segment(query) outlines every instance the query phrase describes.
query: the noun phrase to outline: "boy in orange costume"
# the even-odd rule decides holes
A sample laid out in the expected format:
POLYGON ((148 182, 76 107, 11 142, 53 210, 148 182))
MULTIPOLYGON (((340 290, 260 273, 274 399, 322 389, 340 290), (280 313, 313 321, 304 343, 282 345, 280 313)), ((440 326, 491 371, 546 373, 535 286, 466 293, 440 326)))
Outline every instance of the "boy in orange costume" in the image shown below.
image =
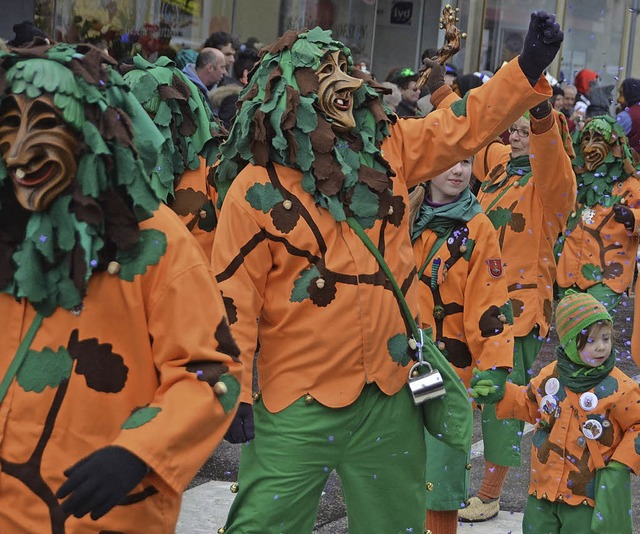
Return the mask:
MULTIPOLYGON (((552 110, 550 102, 546 101, 513 123, 510 132, 510 147, 495 142, 478 153, 474 163, 474 173, 482 182, 478 198, 485 212, 492 222, 498 234, 514 319, 513 330, 515 338, 512 379, 517 384, 526 385, 534 361, 549 330, 553 306, 553 286, 556 275, 556 264, 553 253, 553 247, 558 235, 563 231, 574 204, 576 192, 575 178, 557 121, 560 117, 552 110)), ((500 432, 491 434, 494 438, 485 449, 485 477, 477 495, 470 498, 467 507, 458 514, 463 521, 483 521, 496 516, 499 510, 499 497, 509 466, 521 465, 520 443, 523 427, 521 421, 501 421, 500 432)), ((483 421, 496 420, 493 406, 483 408, 483 421)))
MULTIPOLYGON (((420 284, 420 301, 421 319, 424 326, 433 325, 436 342, 468 389, 474 369, 506 376, 513 364, 512 312, 508 298, 507 283, 503 273, 500 249, 494 227, 469 189, 472 161, 467 159, 410 192, 410 205, 423 196, 418 208, 411 211, 412 230, 411 234, 420 284)), ((469 469, 469 450, 462 454, 427 433, 427 511, 426 528, 438 534, 456 534, 458 510, 468 497, 469 469)), ((483 424, 483 436, 497 430, 491 425, 483 424)))
MULTIPOLYGON (((259 334, 260 346, 258 364, 261 395, 252 408, 250 390, 245 390, 232 429, 252 429, 255 415, 255 439, 243 448, 237 494, 228 519, 226 533, 257 531, 311 532, 321 491, 332 468, 341 476, 352 533, 421 531, 424 525, 424 480, 425 446, 421 409, 415 406, 406 385, 415 347, 387 275, 345 219, 356 219, 380 251, 404 295, 413 318, 419 316, 415 264, 407 227, 407 187, 431 178, 478 149, 525 111, 549 96, 549 86, 539 75, 558 50, 563 34, 551 16, 535 14, 528 48, 471 98, 455 108, 435 112, 422 119, 398 119, 382 106, 381 90, 367 74, 352 68, 349 50, 319 28, 303 33, 289 32, 265 51, 244 95, 215 175, 222 206, 212 259, 244 361, 251 365, 259 334)), ((248 440, 254 437, 248 430, 240 435, 248 440)))
POLYGON ((5 326, 0 352, 0 532, 70 533, 119 531, 174 532, 183 490, 225 433, 238 401, 241 366, 207 259, 179 219, 155 195, 149 179, 163 138, 102 52, 90 46, 61 44, 17 50, 0 55, 0 154, 0 315, 5 326))
POLYGON ((515 417, 536 425, 532 446, 529 496, 523 519, 523 533, 591 532, 595 534, 632 533, 630 471, 636 474, 640 471, 640 389, 633 380, 615 367, 616 353, 612 345, 612 319, 606 308, 591 295, 569 290, 556 308, 556 329, 561 343, 556 351, 557 361, 545 366, 526 388, 510 383, 497 387, 480 372, 473 378, 472 395, 480 402, 497 403, 498 417, 515 417))

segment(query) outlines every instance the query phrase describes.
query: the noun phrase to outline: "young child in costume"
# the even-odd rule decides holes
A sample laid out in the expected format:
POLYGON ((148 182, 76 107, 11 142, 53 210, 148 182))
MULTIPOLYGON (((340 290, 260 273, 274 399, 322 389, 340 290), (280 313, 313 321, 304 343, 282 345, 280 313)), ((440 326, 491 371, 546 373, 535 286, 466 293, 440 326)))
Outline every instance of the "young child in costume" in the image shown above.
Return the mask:
POLYGON ((637 475, 640 470, 640 389, 637 383, 615 367, 616 355, 612 341, 612 319, 606 308, 591 295, 568 290, 556 308, 556 327, 560 342, 557 351, 557 360, 542 369, 526 388, 511 383, 496 387, 491 378, 479 371, 472 380, 472 394, 478 402, 495 403, 498 417, 520 419, 536 425, 532 443, 529 495, 523 519, 523 533, 587 532, 607 534, 632 532, 630 470, 637 475))
MULTIPOLYGON (((409 193, 410 206, 422 199, 416 209, 410 212, 410 219, 413 223, 411 235, 418 272, 420 309, 423 326, 432 326, 438 346, 468 389, 473 370, 480 369, 504 381, 513 364, 512 312, 508 298, 507 283, 503 272, 498 238, 493 226, 469 188, 472 165, 471 159, 466 159, 409 193)), ((458 511, 468 497, 469 471, 469 451, 459 452, 426 432, 427 454, 426 472, 427 510, 426 528, 437 534, 453 534, 457 531, 458 511)), ((497 425, 483 424, 483 434, 500 431, 500 421, 497 425)))
MULTIPOLYGON (((261 394, 252 405, 249 375, 232 428, 251 443, 242 449, 237 492, 224 531, 228 533, 263 532, 309 533, 313 529, 319 498, 328 476, 334 468, 341 478, 348 511, 350 533, 421 531, 424 527, 425 441, 421 406, 415 406, 407 383, 418 345, 409 326, 419 315, 416 268, 408 230, 408 187, 429 179, 478 150, 525 111, 550 96, 551 90, 541 74, 557 52, 564 35, 552 16, 540 12, 533 17, 528 44, 519 58, 501 68, 496 76, 460 105, 417 119, 399 119, 382 104, 382 88, 367 74, 353 68, 350 50, 318 27, 302 33, 289 32, 263 51, 260 62, 239 99, 240 106, 214 175, 222 204, 212 260, 244 362, 250 370, 259 338, 258 376, 261 394), (359 235, 366 235, 388 268, 391 277, 359 235), (394 278, 404 298, 398 297, 390 278, 394 278), (399 306, 407 302, 409 320, 399 306)), ((433 91, 452 91, 444 86, 444 69, 430 61, 433 91)))
MULTIPOLYGON (((557 237, 566 227, 566 221, 574 206, 576 191, 575 180, 567 147, 572 147, 565 128, 566 144, 563 135, 564 116, 552 110, 550 103, 546 101, 514 121, 510 129, 510 146, 495 142, 479 152, 474 159, 474 174, 481 182, 478 199, 484 211, 492 222, 498 235, 513 314, 514 349, 512 378, 515 383, 525 385, 530 377, 530 370, 549 330, 553 306, 553 286, 556 275, 556 265, 553 250, 557 237)), ((486 434, 485 452, 485 475, 476 495, 472 496, 459 514, 461 520, 471 522, 484 521, 496 516, 500 507, 500 494, 510 466, 519 466, 521 459, 520 442, 524 425, 519 421, 495 421, 493 406, 487 406, 482 413, 483 424, 490 424, 500 430, 486 434)))
POLYGON ((0 316, 3 323, 0 359, 0 532, 74 533, 89 532, 135 532, 174 533, 183 490, 225 434, 237 404, 241 374, 238 350, 231 336, 222 301, 206 257, 184 225, 156 196, 151 177, 163 138, 104 53, 88 45, 59 44, 22 49, 0 54, 0 316))
POLYGON ((557 282, 560 299, 568 288, 589 293, 606 306, 609 312, 613 315, 623 293, 629 289, 633 282, 639 241, 638 232, 640 225, 640 172, 636 167, 638 156, 631 150, 622 128, 614 119, 606 114, 589 119, 582 131, 573 134, 576 157, 573 163, 577 184, 577 195, 576 206, 568 221, 566 232, 559 241, 556 252, 558 256, 558 271, 557 282))

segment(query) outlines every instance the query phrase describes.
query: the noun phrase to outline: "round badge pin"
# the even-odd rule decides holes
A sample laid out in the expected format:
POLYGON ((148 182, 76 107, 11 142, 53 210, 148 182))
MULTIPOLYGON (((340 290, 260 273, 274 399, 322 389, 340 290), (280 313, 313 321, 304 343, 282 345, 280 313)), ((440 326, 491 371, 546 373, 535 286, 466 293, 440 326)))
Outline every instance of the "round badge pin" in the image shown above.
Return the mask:
POLYGON ((557 406, 557 402, 556 398, 552 395, 545 395, 540 402, 540 406, 543 411, 548 414, 553 414, 557 406))
POLYGON ((545 393, 549 395, 554 395, 559 391, 560 385, 559 381, 557 378, 553 377, 546 382, 545 387, 545 393))
POLYGON ((582 431, 584 435, 587 439, 598 439, 602 434, 603 430, 602 426, 600 422, 596 420, 591 419, 584 422, 582 426, 582 431))
POLYGON ((580 436, 577 438, 577 442, 580 447, 584 447, 586 442, 585 438, 584 436, 580 436))
POLYGON ((586 411, 591 411, 597 407, 598 403, 598 399, 596 395, 591 392, 586 392, 581 395, 579 399, 579 403, 582 409, 586 411))

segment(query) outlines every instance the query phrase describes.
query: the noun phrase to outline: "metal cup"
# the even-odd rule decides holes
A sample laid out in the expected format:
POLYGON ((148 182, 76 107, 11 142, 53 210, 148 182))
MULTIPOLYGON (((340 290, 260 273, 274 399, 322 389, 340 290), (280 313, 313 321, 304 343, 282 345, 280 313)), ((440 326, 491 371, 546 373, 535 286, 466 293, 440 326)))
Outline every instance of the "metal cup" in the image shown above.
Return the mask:
POLYGON ((416 406, 426 401, 444 396, 446 392, 443 382, 443 378, 438 370, 433 370, 429 363, 424 361, 415 363, 410 370, 408 383, 416 406), (426 367, 429 371, 420 374, 420 367, 426 367))

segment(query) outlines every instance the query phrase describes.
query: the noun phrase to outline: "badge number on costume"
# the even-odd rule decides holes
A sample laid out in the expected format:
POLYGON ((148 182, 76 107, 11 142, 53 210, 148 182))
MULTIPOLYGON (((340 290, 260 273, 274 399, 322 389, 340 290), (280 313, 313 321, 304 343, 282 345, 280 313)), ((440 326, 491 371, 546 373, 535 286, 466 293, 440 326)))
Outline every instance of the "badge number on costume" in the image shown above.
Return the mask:
POLYGON ((582 431, 584 435, 587 439, 598 439, 602 435, 603 429, 601 423, 595 420, 588 420, 583 423, 582 427, 582 431))
POLYGON ((596 408, 598 404, 598 399, 596 395, 592 392, 583 393, 580 397, 579 403, 582 409, 586 411, 590 411, 596 408))
POLYGON ((495 278, 502 276, 503 270, 501 259, 487 259, 487 263, 489 270, 490 275, 495 278))

